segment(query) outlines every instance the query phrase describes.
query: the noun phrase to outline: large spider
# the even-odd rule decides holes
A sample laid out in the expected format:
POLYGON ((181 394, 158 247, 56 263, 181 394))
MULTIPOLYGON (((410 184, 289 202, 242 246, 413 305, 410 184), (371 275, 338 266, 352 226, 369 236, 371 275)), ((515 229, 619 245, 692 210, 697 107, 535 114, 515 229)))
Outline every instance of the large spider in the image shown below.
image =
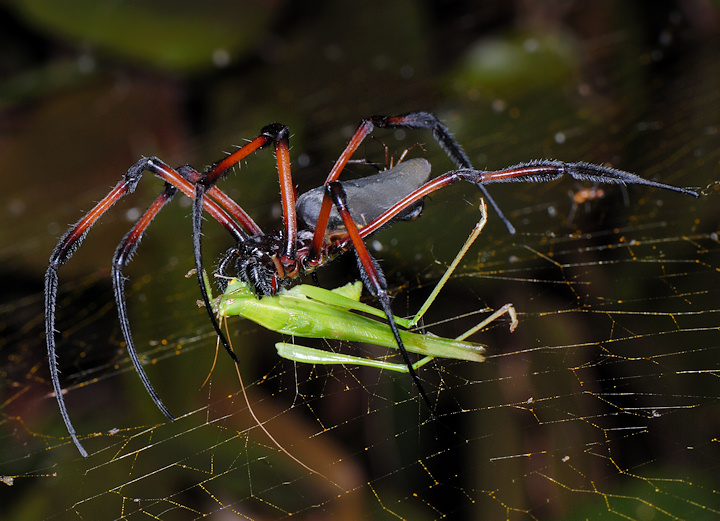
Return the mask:
POLYGON ((114 294, 122 332, 130 358, 147 391, 160 410, 170 419, 174 418, 157 394, 143 369, 133 343, 127 311, 122 269, 129 263, 144 232, 154 218, 179 190, 192 199, 193 250, 200 292, 211 322, 221 342, 234 361, 239 362, 218 324, 203 279, 203 261, 201 250, 203 210, 227 230, 235 242, 218 262, 218 274, 236 277, 249 284, 258 297, 273 295, 300 275, 307 274, 346 251, 354 248, 361 277, 366 287, 379 301, 412 379, 426 403, 431 405, 404 347, 391 312, 386 282, 381 269, 364 244, 364 239, 395 220, 416 218, 421 212, 423 198, 437 190, 462 180, 477 185, 511 231, 515 231, 487 192, 484 185, 492 182, 551 181, 566 173, 579 180, 599 183, 640 184, 698 196, 694 191, 644 179, 628 172, 583 162, 569 163, 553 160, 541 160, 518 164, 499 171, 478 171, 445 126, 432 113, 414 112, 398 116, 373 116, 363 120, 330 172, 323 186, 296 197, 290 166, 288 127, 277 123, 265 126, 257 137, 201 173, 189 165, 172 168, 156 157, 143 158, 130 167, 122 179, 102 200, 63 235, 51 255, 45 277, 45 313, 46 339, 52 383, 63 420, 73 441, 83 456, 87 455, 68 416, 60 383, 54 334, 58 280, 57 270, 69 260, 97 220, 121 198, 134 191, 144 172, 149 171, 166 182, 163 191, 142 215, 117 247, 112 264, 114 294), (406 166, 350 182, 339 182, 338 178, 353 154, 375 127, 431 130, 435 139, 458 168, 429 180, 430 166, 423 160, 411 168, 406 166), (274 147, 280 184, 284 224, 281 230, 266 234, 236 202, 215 186, 234 166, 254 152, 269 145, 274 147))

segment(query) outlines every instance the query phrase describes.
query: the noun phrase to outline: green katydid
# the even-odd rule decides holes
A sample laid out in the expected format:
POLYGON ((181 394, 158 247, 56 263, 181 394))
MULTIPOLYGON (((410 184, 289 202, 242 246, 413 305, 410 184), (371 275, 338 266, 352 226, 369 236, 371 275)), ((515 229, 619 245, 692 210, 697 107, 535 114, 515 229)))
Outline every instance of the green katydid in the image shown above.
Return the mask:
MULTIPOLYGON (((381 309, 359 302, 362 286, 360 281, 331 290, 309 285, 300 285, 281 291, 275 296, 258 298, 248 285, 236 279, 230 279, 225 292, 216 300, 216 308, 220 318, 239 315, 255 322, 270 330, 296 337, 333 339, 363 342, 397 349, 397 343, 387 324, 385 314, 381 309)), ((511 319, 510 330, 514 330, 518 323, 515 310, 511 304, 504 305, 480 323, 455 339, 442 338, 429 333, 412 332, 487 222, 486 204, 481 200, 481 219, 418 313, 411 319, 395 317, 396 322, 402 329, 399 334, 407 350, 424 356, 412 366, 415 370, 436 357, 483 362, 485 349, 482 345, 465 341, 465 339, 506 313, 511 319)), ((299 362, 318 364, 344 364, 361 365, 401 372, 409 372, 407 365, 331 352, 286 342, 278 342, 276 348, 281 357, 299 362)))

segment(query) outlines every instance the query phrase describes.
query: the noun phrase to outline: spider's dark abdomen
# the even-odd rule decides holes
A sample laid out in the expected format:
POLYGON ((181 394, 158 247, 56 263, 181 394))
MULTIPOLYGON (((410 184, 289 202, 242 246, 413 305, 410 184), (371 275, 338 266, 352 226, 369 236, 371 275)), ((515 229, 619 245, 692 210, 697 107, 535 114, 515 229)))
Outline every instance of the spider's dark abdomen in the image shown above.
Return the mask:
MULTIPOLYGON (((376 174, 358 179, 342 182, 352 216, 357 226, 361 229, 403 198, 424 184, 429 180, 431 169, 429 162, 423 158, 413 158, 402 162, 392 168, 376 174)), ((296 205, 298 216, 309 228, 315 229, 326 187, 321 186, 302 194, 298 199, 296 205)), ((333 207, 327 229, 327 236, 345 232, 345 228, 337 209, 333 207)), ((419 216, 422 211, 422 201, 418 201, 404 209, 393 220, 410 220, 419 216)))

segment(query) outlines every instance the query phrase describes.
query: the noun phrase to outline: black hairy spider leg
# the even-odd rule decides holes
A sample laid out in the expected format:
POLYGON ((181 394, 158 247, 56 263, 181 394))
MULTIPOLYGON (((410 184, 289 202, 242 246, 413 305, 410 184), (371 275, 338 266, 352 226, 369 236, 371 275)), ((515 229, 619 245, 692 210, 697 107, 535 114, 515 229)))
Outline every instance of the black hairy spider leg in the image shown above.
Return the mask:
MULTIPOLYGON (((406 128, 431 130, 433 136, 440 146, 458 167, 468 169, 474 168, 468 156, 446 126, 432 113, 424 112, 412 112, 403 115, 391 117, 376 116, 372 118, 376 127, 387 128, 406 128)), ((479 186, 485 198, 512 235, 517 231, 504 214, 497 203, 484 186, 479 186)))
POLYGON ((346 195, 341 182, 333 181, 327 185, 327 190, 343 221, 354 246, 359 270, 365 286, 380 302, 404 362, 413 381, 432 414, 433 406, 415 370, 400 336, 391 310, 387 284, 382 270, 367 249, 362 239, 348 208, 346 195))
POLYGON ((216 270, 217 276, 215 281, 219 287, 220 292, 223 293, 226 291, 228 284, 228 280, 232 277, 228 274, 230 266, 231 268, 233 259, 237 256, 237 248, 234 246, 227 249, 225 253, 221 257, 217 265, 216 270))
POLYGON ((577 180, 611 184, 633 184, 649 186, 677 192, 698 197, 698 193, 694 190, 649 180, 628 172, 613 168, 584 162, 564 162, 556 160, 536 160, 525 163, 521 163, 498 171, 481 172, 469 170, 459 170, 455 172, 467 180, 476 184, 483 184, 499 182, 542 182, 555 180, 566 174, 577 180))
POLYGON ((201 248, 202 226, 203 215, 202 215, 204 195, 207 188, 203 183, 201 179, 195 186, 195 192, 192 209, 193 249, 197 277, 203 303, 209 317, 211 323, 223 346, 235 364, 240 364, 239 360, 221 329, 212 307, 204 279, 204 272, 201 248))
POLYGON ((111 275, 113 282, 115 300, 122 332, 126 344, 126 348, 136 371, 152 400, 168 419, 174 421, 174 417, 159 397, 149 380, 141 364, 132 340, 125 293, 125 278, 122 271, 129 263, 139 244, 145 230, 166 204, 171 201, 178 191, 173 185, 166 183, 165 188, 127 234, 117 248, 113 258, 111 275))
MULTIPOLYGON (((60 384, 58 362, 55 346, 54 335, 55 314, 54 313, 46 313, 45 321, 46 333, 46 340, 48 355, 51 380, 58 405, 66 428, 73 442, 83 457, 87 458, 88 454, 78 439, 74 428, 70 420, 64 400, 62 388, 60 384)), ((56 268, 50 266, 46 272, 45 281, 45 308, 55 310, 57 296, 58 280, 56 268)))

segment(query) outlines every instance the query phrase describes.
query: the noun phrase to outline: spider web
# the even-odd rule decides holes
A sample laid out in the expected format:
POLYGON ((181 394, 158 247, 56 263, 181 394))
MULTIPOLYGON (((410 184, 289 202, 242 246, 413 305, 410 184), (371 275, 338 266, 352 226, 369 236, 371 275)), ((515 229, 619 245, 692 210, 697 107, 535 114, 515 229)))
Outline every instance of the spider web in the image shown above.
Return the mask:
MULTIPOLYGON (((61 365, 69 411, 91 457, 84 461, 70 442, 49 389, 43 339, 41 288, 29 296, 12 292, 22 281, 8 277, 0 316, 3 389, 0 458, 3 508, 12 519, 327 519, 477 519, 714 519, 719 515, 718 295, 720 260, 715 202, 718 153, 717 125, 698 120, 691 138, 678 147, 656 147, 636 128, 624 149, 639 148, 634 172, 670 174, 662 180, 701 187, 701 199, 639 188, 607 188, 604 198, 589 200, 573 210, 567 192, 579 190, 569 180, 543 186, 491 188, 519 232, 510 237, 495 216, 427 317, 427 329, 450 338, 479 322, 487 311, 513 301, 521 321, 514 334, 501 319, 472 339, 488 345, 485 364, 437 360, 419 372, 438 409, 433 420, 407 377, 367 368, 297 365, 278 358, 272 347, 278 336, 239 318, 228 322, 249 400, 256 414, 284 449, 313 470, 305 469, 277 448, 251 418, 233 367, 221 351, 213 367, 214 336, 196 303, 197 287, 182 276, 193 266, 187 244, 168 231, 187 218, 188 207, 177 203, 159 218, 128 272, 133 330, 150 378, 178 420, 167 423, 143 390, 122 347, 106 271, 62 279, 58 322, 61 365)), ((454 187, 432 197, 420 221, 395 225, 370 241, 394 287, 394 310, 401 315, 416 311, 478 217, 475 192, 466 187, 454 187)), ((321 282, 334 286, 355 274, 351 259, 321 272, 321 282)), ((319 342, 320 347, 391 359, 395 354, 365 346, 319 342)), ((91 237, 73 262, 96 265, 91 237)), ((695 101, 702 107, 717 107, 717 90, 707 89, 695 101)), ((688 122, 666 120, 663 136, 678 135, 688 122)), ((221 233, 207 226, 205 241, 208 259, 221 233)), ((133 216, 134 203, 129 203, 101 223, 133 216)), ((507 150, 492 161, 514 163, 525 151, 507 150)), ((5 256, 34 246, 20 240, 5 248, 5 256)))
MULTIPOLYGON (((717 411, 717 275, 720 262, 718 239, 665 194, 633 194, 633 220, 595 231, 558 234, 528 232, 478 248, 482 251, 440 297, 427 328, 449 337, 480 319, 475 311, 513 300, 520 314, 521 326, 511 335, 500 322, 478 337, 488 344, 488 360, 483 365, 440 360, 420 372, 438 407, 436 420, 430 419, 408 378, 357 367, 305 367, 276 359, 271 347, 274 336, 238 318, 230 323, 232 337, 243 364, 247 393, 256 413, 285 449, 318 473, 310 473, 277 449, 249 416, 237 380, 222 353, 206 387, 200 387, 211 367, 214 336, 192 304, 194 287, 169 295, 158 289, 189 266, 171 265, 134 280, 130 300, 143 302, 140 319, 150 331, 176 331, 165 335, 138 333, 151 377, 179 418, 173 423, 163 421, 143 392, 118 342, 113 307, 106 295, 99 305, 84 307, 63 324, 63 372, 71 390, 66 399, 92 457, 83 462, 64 433, 44 376, 44 361, 34 353, 6 360, 2 463, 7 492, 51 485, 47 500, 56 506, 48 519, 122 518, 191 519, 235 514, 252 519, 306 517, 430 519, 483 512, 492 518, 541 519, 578 516, 687 519, 712 518, 720 512, 715 476, 718 470, 717 411), (114 342, 103 356, 99 335, 109 331, 114 342), (40 413, 17 413, 25 400, 40 413), (155 299, 167 312, 157 316, 155 299), (102 333, 83 333, 100 325, 102 333)), ((415 308, 437 270, 431 269, 396 289, 396 306, 415 308)), ((96 299, 104 278, 96 276, 65 287, 63 310, 72 300, 96 299)), ((534 222, 547 219, 557 201, 516 211, 509 217, 534 222)), ((41 305, 36 298, 12 303, 14 313, 41 305)), ((27 327, 37 329, 41 318, 36 314, 27 327)), ((376 357, 371 347, 354 346, 376 357)))

